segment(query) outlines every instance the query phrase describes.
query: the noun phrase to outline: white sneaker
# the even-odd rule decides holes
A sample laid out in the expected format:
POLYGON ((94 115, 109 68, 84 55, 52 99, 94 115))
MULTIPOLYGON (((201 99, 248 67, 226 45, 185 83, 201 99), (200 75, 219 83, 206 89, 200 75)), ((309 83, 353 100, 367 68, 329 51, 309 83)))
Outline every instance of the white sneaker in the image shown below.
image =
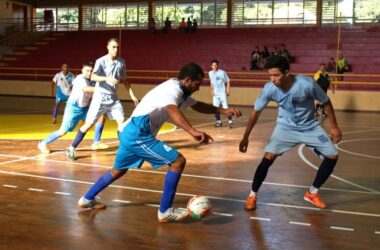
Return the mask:
POLYGON ((163 213, 160 212, 160 210, 158 210, 158 221, 162 223, 171 222, 177 222, 181 221, 185 219, 189 216, 188 211, 185 209, 181 209, 169 208, 163 213))
POLYGON ((66 155, 68 159, 74 161, 75 159, 75 150, 72 150, 70 147, 66 149, 66 155))
POLYGON ((47 147, 47 145, 41 142, 38 143, 38 148, 42 154, 49 154, 50 152, 50 151, 47 147))
POLYGON ((93 143, 91 146, 92 150, 98 150, 107 149, 109 148, 109 144, 108 146, 107 144, 98 142, 99 143, 93 143))
POLYGON ((96 200, 97 199, 92 200, 88 200, 83 197, 81 197, 78 201, 77 206, 80 208, 85 209, 89 208, 96 209, 104 209, 108 206, 107 205, 96 200))

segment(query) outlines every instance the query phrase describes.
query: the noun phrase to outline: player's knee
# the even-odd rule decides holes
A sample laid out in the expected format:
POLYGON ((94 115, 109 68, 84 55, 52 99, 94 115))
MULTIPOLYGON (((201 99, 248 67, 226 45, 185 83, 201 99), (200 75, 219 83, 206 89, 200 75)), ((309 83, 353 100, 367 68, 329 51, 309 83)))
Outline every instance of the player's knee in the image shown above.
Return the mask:
POLYGON ((182 172, 185 167, 186 163, 186 159, 183 155, 179 154, 175 161, 170 165, 170 169, 175 172, 182 172))
POLYGON ((273 162, 277 157, 277 155, 267 152, 265 152, 264 157, 265 158, 268 160, 269 160, 273 162))
POLYGON ((114 179, 117 179, 124 175, 127 171, 127 168, 126 170, 122 170, 114 169, 114 167, 111 171, 111 174, 114 179))

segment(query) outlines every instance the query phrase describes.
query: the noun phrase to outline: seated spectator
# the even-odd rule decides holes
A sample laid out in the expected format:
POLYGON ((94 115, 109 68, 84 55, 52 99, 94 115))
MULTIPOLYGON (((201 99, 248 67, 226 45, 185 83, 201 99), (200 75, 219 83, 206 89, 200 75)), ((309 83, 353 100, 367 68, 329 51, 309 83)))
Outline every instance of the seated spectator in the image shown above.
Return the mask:
POLYGON ((198 23, 197 23, 196 19, 193 19, 192 28, 191 27, 191 32, 195 33, 197 30, 198 23))
POLYGON ((186 25, 185 18, 182 18, 182 20, 179 24, 179 32, 184 33, 186 29, 186 25))
POLYGON ((338 80, 342 81, 344 79, 342 75, 342 74, 345 74, 343 73, 349 71, 349 66, 347 60, 344 58, 343 53, 339 53, 338 59, 337 62, 337 73, 340 74, 341 74, 339 77, 338 75, 338 80))
POLYGON ((271 53, 272 56, 275 56, 280 55, 279 51, 278 51, 277 47, 274 47, 274 49, 271 53))
POLYGON ((261 52, 258 46, 257 45, 253 51, 252 51, 250 60, 251 64, 250 70, 261 70, 261 52))
POLYGON ((166 33, 171 29, 171 25, 172 23, 169 19, 169 17, 167 17, 164 23, 164 27, 162 29, 163 32, 166 33))
MULTIPOLYGON (((320 66, 319 70, 314 74, 314 79, 324 92, 327 93, 327 92, 329 88, 331 89, 333 94, 335 93, 335 89, 331 86, 331 81, 329 75, 326 70, 326 66, 323 62, 320 66)), ((318 111, 321 110, 322 114, 323 117, 327 117, 327 114, 324 109, 324 105, 320 104, 322 103, 317 102, 316 104, 316 108, 315 113, 316 111, 316 116, 319 116, 318 111)))
POLYGON ((156 33, 156 23, 154 18, 150 18, 149 22, 148 23, 148 30, 152 32, 152 33, 156 33))
POLYGON ((281 48, 280 49, 279 54, 284 57, 289 61, 287 62, 290 62, 291 56, 285 45, 286 44, 281 44, 281 48))
POLYGON ((326 72, 335 73, 336 69, 336 63, 334 57, 330 57, 329 61, 328 61, 326 69, 328 71, 326 72))
POLYGON ((185 31, 187 32, 191 32, 192 30, 192 23, 190 19, 190 17, 188 17, 188 19, 186 23, 186 27, 185 31))
POLYGON ((266 61, 266 59, 270 56, 270 52, 268 51, 268 47, 266 46, 264 46, 264 50, 261 53, 261 57, 260 68, 263 69, 265 65, 266 61))

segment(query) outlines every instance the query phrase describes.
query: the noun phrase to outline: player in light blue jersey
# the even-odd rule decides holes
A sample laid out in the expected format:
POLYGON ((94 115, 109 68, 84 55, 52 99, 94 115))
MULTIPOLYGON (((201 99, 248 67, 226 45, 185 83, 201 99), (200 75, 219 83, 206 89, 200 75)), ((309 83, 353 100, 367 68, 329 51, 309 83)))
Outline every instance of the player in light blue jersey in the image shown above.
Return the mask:
POLYGON ((63 64, 61 68, 62 70, 55 75, 52 81, 52 95, 56 97, 55 100, 55 104, 53 110, 53 118, 52 122, 54 125, 57 121, 57 119, 59 108, 60 103, 63 102, 67 101, 70 95, 72 86, 72 83, 74 79, 74 75, 68 70, 68 64, 63 64))
POLYGON ((46 146, 63 136, 68 132, 73 131, 77 125, 80 120, 85 120, 94 88, 91 83, 90 79, 93 68, 93 63, 87 62, 82 65, 82 73, 75 78, 73 82, 73 88, 69 98, 66 105, 62 123, 60 129, 52 133, 46 138, 37 145, 41 153, 47 154, 51 152, 46 146))
POLYGON ((251 210, 256 209, 257 193, 262 183, 265 179, 269 168, 277 157, 299 144, 303 143, 313 149, 324 157, 313 183, 305 194, 304 199, 319 208, 327 207, 320 197, 318 191, 332 173, 338 158, 338 153, 333 144, 341 140, 342 135, 337 123, 333 107, 330 100, 326 94, 312 78, 301 75, 294 75, 289 73, 289 62, 283 56, 273 56, 268 58, 265 66, 270 76, 271 81, 266 83, 261 93, 255 102, 254 109, 251 114, 243 137, 240 143, 239 148, 241 152, 246 153, 248 146, 250 133, 258 120, 262 111, 271 100, 278 104, 278 116, 275 129, 265 149, 265 154, 255 173, 252 185, 252 189, 248 197, 244 209, 251 210), (323 130, 315 116, 315 110, 314 101, 316 100, 323 104, 327 111, 330 124, 330 136, 323 130))
POLYGON ((196 111, 209 114, 219 112, 225 115, 234 115, 237 117, 241 115, 240 111, 232 108, 227 109, 217 108, 211 105, 197 101, 190 96, 195 92, 199 90, 204 74, 202 69, 196 64, 191 63, 184 66, 179 73, 178 79, 171 79, 159 85, 148 92, 137 106, 130 117, 125 124, 122 131, 119 136, 120 144, 112 170, 105 173, 88 191, 78 202, 79 208, 89 208, 102 209, 107 206, 94 199, 101 191, 123 175, 131 168, 139 168, 146 161, 150 163, 154 169, 168 164, 169 168, 166 174, 163 193, 158 214, 158 221, 163 222, 180 221, 184 219, 188 216, 187 210, 176 210, 172 206, 178 183, 186 164, 186 160, 184 156, 168 144, 157 139, 156 136, 163 123, 169 118, 177 125, 187 132, 198 142, 204 144, 208 144, 212 139, 210 135, 196 129, 191 125, 182 112, 186 107, 191 107, 196 111))
MULTIPOLYGON (((230 92, 230 80, 226 72, 219 68, 219 64, 218 60, 214 59, 211 63, 212 70, 208 73, 209 75, 211 91, 211 95, 213 96, 213 105, 218 108, 221 106, 226 109, 228 106, 228 101, 227 97, 229 96, 230 92)), ((220 119, 220 113, 215 113, 216 122, 214 127, 221 127, 222 123, 220 119)), ((229 123, 229 128, 233 128, 234 125, 231 117, 228 117, 229 123)))

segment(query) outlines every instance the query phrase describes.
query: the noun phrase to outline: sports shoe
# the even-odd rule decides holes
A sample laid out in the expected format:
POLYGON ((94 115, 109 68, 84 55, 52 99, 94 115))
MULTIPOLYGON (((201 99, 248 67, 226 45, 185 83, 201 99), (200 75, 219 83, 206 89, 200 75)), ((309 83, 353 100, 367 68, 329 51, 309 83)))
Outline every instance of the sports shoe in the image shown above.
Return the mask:
POLYGON ((41 142, 38 143, 38 148, 42 154, 49 154, 50 152, 51 151, 47 148, 46 144, 45 144, 41 142))
POLYGON ((229 126, 230 129, 234 128, 234 123, 232 122, 230 122, 228 126, 229 126))
POLYGON ((80 208, 85 209, 89 208, 96 209, 104 209, 108 206, 106 204, 102 203, 95 199, 93 200, 88 200, 83 197, 81 197, 78 201, 77 206, 80 208))
POLYGON ((169 208, 163 213, 160 212, 160 210, 158 210, 158 221, 162 223, 173 222, 177 222, 181 221, 185 219, 189 216, 188 212, 186 209, 182 210, 182 209, 169 208))
POLYGON ((75 159, 75 150, 70 149, 72 148, 67 148, 66 151, 66 155, 68 159, 74 161, 75 159))
POLYGON ((256 208, 257 196, 251 195, 249 195, 246 201, 244 208, 247 210, 255 210, 256 208))
POLYGON ((57 122, 57 118, 53 118, 52 120, 52 124, 56 124, 57 122))
POLYGON ((98 142, 99 143, 93 143, 91 146, 92 150, 100 150, 109 148, 109 144, 108 146, 107 144, 98 142))
POLYGON ((222 127, 222 122, 218 121, 220 122, 216 122, 215 124, 215 127, 222 127))
POLYGON ((321 199, 318 193, 312 194, 307 191, 304 196, 304 200, 305 200, 311 203, 315 206, 319 208, 325 208, 326 206, 326 205, 321 199))

